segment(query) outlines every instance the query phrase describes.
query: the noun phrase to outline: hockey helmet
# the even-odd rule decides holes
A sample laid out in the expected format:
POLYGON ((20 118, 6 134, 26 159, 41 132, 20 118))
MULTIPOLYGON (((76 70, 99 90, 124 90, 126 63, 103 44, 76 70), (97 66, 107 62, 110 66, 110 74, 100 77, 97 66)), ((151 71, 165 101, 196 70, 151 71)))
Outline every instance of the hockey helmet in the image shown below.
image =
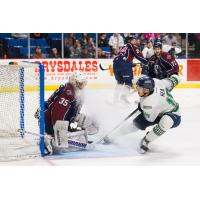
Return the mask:
POLYGON ((69 78, 69 83, 71 83, 75 88, 79 89, 83 89, 87 83, 87 80, 85 76, 82 72, 78 71, 74 71, 76 72, 73 72, 71 76, 69 78))
POLYGON ((126 38, 129 40, 137 39, 138 38, 134 35, 131 35, 126 38))
POLYGON ((161 39, 160 41, 159 39, 155 41, 153 46, 155 47, 153 48, 158 48, 162 49, 162 44, 161 39))
POLYGON ((154 91, 155 83, 153 79, 151 77, 144 75, 145 76, 141 76, 136 83, 137 86, 144 88, 149 89, 150 92, 153 92, 154 91))

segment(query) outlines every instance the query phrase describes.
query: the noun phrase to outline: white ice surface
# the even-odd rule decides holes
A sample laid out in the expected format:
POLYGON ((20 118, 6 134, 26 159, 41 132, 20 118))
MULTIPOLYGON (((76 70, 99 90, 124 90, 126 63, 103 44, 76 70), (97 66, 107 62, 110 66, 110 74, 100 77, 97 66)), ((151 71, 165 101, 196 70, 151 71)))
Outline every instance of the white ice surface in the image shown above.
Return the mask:
MULTIPOLYGON (((173 92, 174 97, 180 105, 182 116, 182 121, 180 126, 167 132, 166 134, 162 136, 150 146, 151 150, 145 155, 140 155, 137 150, 140 140, 147 131, 135 131, 132 125, 132 119, 129 120, 115 132, 114 131, 113 137, 115 136, 114 144, 110 145, 98 145, 96 149, 89 151, 70 152, 62 155, 49 157, 44 159, 40 158, 32 160, 26 160, 14 162, 0 163, 0 165, 76 165, 80 166, 81 165, 200 165, 200 120, 199 116, 200 112, 200 89, 175 89, 173 92)), ((87 89, 86 94, 85 105, 82 111, 92 116, 98 121, 100 128, 99 134, 104 134, 113 128, 136 108, 135 103, 131 106, 113 106, 108 104, 108 100, 112 98, 113 91, 110 89, 87 89)), ((137 99, 137 95, 133 94, 133 99, 137 99)), ((46 98, 52 93, 46 93, 46 98)))

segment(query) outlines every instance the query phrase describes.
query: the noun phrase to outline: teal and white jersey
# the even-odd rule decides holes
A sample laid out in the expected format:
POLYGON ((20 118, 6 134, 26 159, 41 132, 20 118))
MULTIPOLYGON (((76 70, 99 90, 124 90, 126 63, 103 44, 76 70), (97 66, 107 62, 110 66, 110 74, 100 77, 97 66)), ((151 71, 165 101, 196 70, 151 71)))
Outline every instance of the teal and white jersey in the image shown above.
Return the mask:
POLYGON ((179 104, 174 100, 172 95, 170 92, 173 88, 174 86, 178 84, 180 80, 178 76, 173 76, 175 77, 171 77, 168 79, 159 80, 154 78, 155 84, 154 92, 150 95, 146 97, 141 97, 140 100, 140 104, 142 111, 143 109, 144 117, 145 117, 147 121, 152 122, 159 116, 161 116, 166 113, 171 112, 175 113, 180 116, 179 104))

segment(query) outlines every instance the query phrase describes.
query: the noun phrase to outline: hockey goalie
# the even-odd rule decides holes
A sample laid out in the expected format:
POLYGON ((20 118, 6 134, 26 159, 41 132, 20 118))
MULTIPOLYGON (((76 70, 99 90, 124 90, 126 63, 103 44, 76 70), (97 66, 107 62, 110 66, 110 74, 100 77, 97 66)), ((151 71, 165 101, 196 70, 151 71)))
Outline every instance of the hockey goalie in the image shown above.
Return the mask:
MULTIPOLYGON (((80 112, 83 105, 83 94, 87 81, 83 73, 76 71, 69 77, 69 81, 65 85, 61 85, 49 98, 45 103, 45 109, 44 113, 45 117, 45 139, 44 137, 45 145, 45 150, 44 154, 48 155, 60 153, 68 151, 73 151, 83 149, 86 147, 89 142, 88 139, 88 135, 92 135, 98 133, 98 128, 96 123, 89 117, 81 113, 80 112)), ((35 117, 38 118, 38 110, 35 114, 35 117)))

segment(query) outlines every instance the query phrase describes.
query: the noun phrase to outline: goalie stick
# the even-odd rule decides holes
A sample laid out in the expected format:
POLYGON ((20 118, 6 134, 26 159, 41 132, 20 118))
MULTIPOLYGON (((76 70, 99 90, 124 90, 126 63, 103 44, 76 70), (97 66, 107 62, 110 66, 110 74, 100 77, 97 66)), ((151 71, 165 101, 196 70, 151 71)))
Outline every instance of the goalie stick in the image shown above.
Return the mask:
MULTIPOLYGON (((89 147, 90 145, 90 143, 87 147, 87 144, 74 140, 69 139, 68 142, 68 144, 83 150, 87 149, 91 149, 93 147, 89 147)), ((40 136, 40 138, 44 138, 46 137, 37 133, 30 132, 23 130, 19 129, 17 130, 19 133, 23 132, 23 134, 27 134, 35 136, 40 136)), ((81 134, 77 133, 74 133, 70 135, 76 136, 78 136, 81 134)), ((21 137, 20 135, 19 137, 21 137)))

